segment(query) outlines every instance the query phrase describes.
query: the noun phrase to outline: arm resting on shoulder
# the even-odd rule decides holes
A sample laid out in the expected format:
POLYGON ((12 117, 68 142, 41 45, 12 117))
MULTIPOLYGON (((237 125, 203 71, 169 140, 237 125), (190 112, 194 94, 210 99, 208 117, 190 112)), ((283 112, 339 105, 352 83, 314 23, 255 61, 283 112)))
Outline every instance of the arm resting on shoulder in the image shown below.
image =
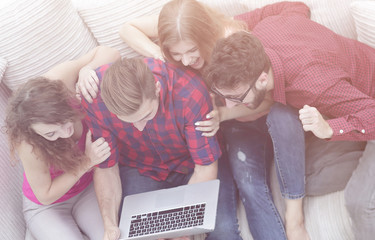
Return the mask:
POLYGON ((141 17, 125 23, 122 25, 119 31, 119 35, 123 41, 137 52, 144 56, 148 57, 152 57, 158 59, 162 56, 161 50, 159 46, 150 39, 158 37, 158 21, 159 15, 154 15, 152 16, 147 16, 141 17))
POLYGON ((113 62, 120 58, 119 52, 112 48, 103 46, 96 47, 86 54, 74 60, 64 62, 55 66, 48 71, 44 76, 50 79, 57 79, 62 80, 71 91, 75 92, 75 85, 78 79, 80 70, 84 67, 88 67, 94 69, 104 64, 108 63, 113 62))

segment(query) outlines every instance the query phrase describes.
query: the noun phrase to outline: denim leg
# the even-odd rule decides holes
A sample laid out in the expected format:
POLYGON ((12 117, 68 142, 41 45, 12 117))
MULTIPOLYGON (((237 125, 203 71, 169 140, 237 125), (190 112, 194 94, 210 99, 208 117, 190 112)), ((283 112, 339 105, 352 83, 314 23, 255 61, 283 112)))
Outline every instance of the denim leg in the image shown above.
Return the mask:
POLYGON ((207 240, 236 240, 241 239, 239 232, 239 228, 237 216, 237 193, 235 184, 233 178, 232 172, 231 172, 227 154, 224 148, 223 150, 223 154, 219 160, 218 165, 218 179, 220 180, 220 184, 218 206, 216 220, 215 230, 208 234, 207 240))
MULTIPOLYGON (((119 167, 120 172, 120 176, 122 185, 122 200, 126 196, 134 194, 156 190, 168 188, 175 187, 182 185, 187 184, 190 178, 192 173, 188 174, 183 174, 172 172, 165 181, 157 181, 147 176, 141 175, 136 168, 124 166, 119 167)), ((122 205, 122 201, 118 212, 121 213, 122 205)))
POLYGON ((269 186, 269 176, 268 172, 270 164, 273 159, 273 151, 272 142, 267 130, 266 117, 264 117, 252 122, 239 122, 234 120, 223 123, 223 130, 227 145, 229 157, 235 181, 239 190, 240 196, 245 208, 250 230, 252 235, 255 240, 266 240, 270 239, 275 240, 286 239, 286 236, 283 224, 279 214, 274 204, 269 186))
POLYGON ((168 188, 175 187, 182 185, 187 184, 192 174, 183 174, 172 172, 165 181, 157 181, 147 176, 142 176, 136 168, 124 166, 119 166, 122 185, 122 192, 123 198, 128 195, 134 194, 156 190, 168 188))
POLYGON ((267 116, 267 124, 269 133, 273 143, 275 165, 281 192, 283 197, 289 199, 296 199, 304 197, 305 193, 305 151, 304 132, 296 110, 288 106, 279 103, 275 103, 267 116))

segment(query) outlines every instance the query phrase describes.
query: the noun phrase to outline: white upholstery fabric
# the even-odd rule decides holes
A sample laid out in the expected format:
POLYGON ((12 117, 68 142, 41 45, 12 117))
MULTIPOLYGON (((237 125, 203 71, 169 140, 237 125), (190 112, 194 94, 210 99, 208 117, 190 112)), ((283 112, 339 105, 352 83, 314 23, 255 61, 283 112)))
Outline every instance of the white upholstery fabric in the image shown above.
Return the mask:
POLYGON ((355 24, 358 37, 358 40, 374 48, 375 48, 375 1, 374 0, 370 1, 356 1, 351 4, 350 7, 351 12, 354 19, 355 24))
POLYGON ((24 0, 2 0, 0 6, 0 55, 8 60, 8 67, 3 79, 3 82, 12 90, 16 89, 19 85, 26 81, 31 77, 43 74, 54 65, 67 60, 76 58, 84 54, 97 45, 95 40, 85 26, 69 0, 36 0, 32 1, 24 0))
POLYGON ((136 52, 126 45, 121 39, 118 32, 122 24, 130 20, 141 16, 148 15, 157 14, 163 5, 168 0, 150 1, 126 0, 118 0, 109 2, 97 1, 94 8, 81 3, 76 3, 79 14, 91 31, 101 46, 102 45, 109 46, 115 48, 120 51, 121 56, 132 57, 139 56, 136 52))
POLYGON ((0 209, 0 239, 9 240, 19 240, 24 239, 25 229, 25 225, 22 212, 22 168, 20 163, 14 165, 13 167, 10 158, 7 137, 5 133, 5 129, 3 129, 4 123, 7 100, 10 94, 10 90, 6 88, 4 84, 0 84, 0 151, 0 206, 2 206, 0 209))
MULTIPOLYGON (((76 7, 81 17, 89 28, 100 45, 104 45, 116 48, 120 51, 121 56, 132 57, 140 55, 125 44, 121 39, 118 32, 122 24, 128 21, 142 16, 149 15, 158 14, 164 4, 170 0, 149 1, 127 0, 106 1, 102 0, 97 0, 91 1, 85 0, 81 1, 77 0, 73 0, 73 3, 76 7)), ((199 0, 210 6, 219 10, 228 15, 235 15, 244 12, 244 5, 238 2, 238 0, 199 0)))
MULTIPOLYGON (((69 0, 37 0, 33 1, 21 0, 0 0, 0 56, 8 60, 8 65, 5 77, 7 84, 14 88, 20 83, 26 80, 31 76, 42 74, 53 65, 59 62, 75 58, 98 44, 79 18, 77 12, 73 9, 69 0)), ((19 240, 24 239, 25 229, 22 212, 21 195, 22 172, 21 163, 12 168, 10 163, 8 146, 6 135, 0 132, 0 203, 0 239, 11 240, 19 240)), ((331 240, 353 240, 349 219, 344 204, 343 191, 317 197, 306 197, 305 204, 306 224, 312 240, 318 239, 331 240)), ((312 19, 347 37, 355 38, 356 34, 353 20, 349 11, 349 4, 356 0, 303 0, 312 10, 312 19)), ((90 20, 90 25, 93 35, 110 43, 110 47, 116 45, 111 38, 115 37, 119 39, 117 26, 126 20, 116 18, 115 9, 107 8, 100 9, 104 4, 110 7, 113 0, 72 0, 82 14, 91 15, 85 20, 90 20), (106 25, 95 18, 104 19, 106 25), (114 29, 111 24, 116 25, 114 29)), ((236 15, 280 0, 200 0, 228 15, 236 15)), ((133 4, 134 8, 122 8, 121 14, 127 15, 136 9, 146 14, 148 9, 161 7, 166 0, 126 0, 127 4, 133 4)), ((0 128, 3 123, 6 103, 10 93, 3 84, 0 84, 0 128)), ((247 227, 246 216, 240 204, 239 219, 244 240, 252 239, 247 227)), ((272 178, 272 188, 278 208, 283 212, 283 206, 275 176, 272 178)), ((374 30, 374 25, 370 25, 370 21, 365 20, 367 26, 362 29, 362 38, 374 30)), ((351 12, 360 11, 356 14, 365 14, 366 10, 357 9, 355 5, 351 12)), ((198 236, 194 239, 204 240, 203 236, 198 236)), ((116 0, 116 2, 125 2, 125 0, 116 0)), ((373 14, 369 9, 369 13, 373 14)))
POLYGON ((228 16, 233 16, 249 11, 248 6, 246 6, 246 4, 241 2, 241 0, 197 0, 200 2, 204 3, 214 9, 218 10, 224 14, 228 16))
POLYGON ((0 83, 1 83, 3 76, 3 75, 5 72, 7 65, 7 60, 3 58, 0 57, 0 83))

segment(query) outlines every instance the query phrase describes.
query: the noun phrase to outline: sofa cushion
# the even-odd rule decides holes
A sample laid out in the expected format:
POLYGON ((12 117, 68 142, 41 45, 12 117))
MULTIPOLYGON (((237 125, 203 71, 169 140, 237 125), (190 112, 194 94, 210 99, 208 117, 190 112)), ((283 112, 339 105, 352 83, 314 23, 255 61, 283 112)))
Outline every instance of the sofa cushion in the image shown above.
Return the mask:
POLYGON ((350 9, 353 16, 356 28, 357 35, 357 39, 362 42, 374 48, 375 48, 375 1, 355 1, 350 5, 350 9))
POLYGON ((7 60, 1 57, 0 58, 0 83, 1 83, 3 76, 7 66, 7 60))
POLYGON ((125 44, 121 39, 118 32, 123 23, 141 16, 148 15, 157 14, 167 0, 153 1, 129 1, 125 0, 109 1, 101 1, 95 0, 95 4, 89 4, 79 3, 79 1, 74 2, 77 8, 79 14, 97 40, 99 44, 115 48, 120 51, 121 56, 132 57, 139 56, 136 52, 125 44))
POLYGON ((233 16, 241 14, 245 12, 249 11, 249 9, 243 1, 239 0, 197 0, 200 2, 204 3, 214 9, 215 9, 228 16, 233 16))
POLYGON ((69 0, 33 0, 35 1, 21 0, 16 1, 10 0, 3 0, 0 4, 0 55, 7 59, 8 63, 7 70, 4 75, 3 81, 9 88, 13 90, 33 76, 44 74, 54 65, 67 60, 76 58, 84 54, 97 45, 97 43, 80 18, 78 14, 69 0))
POLYGON ((322 195, 343 190, 352 175, 352 173, 357 166, 362 153, 366 146, 366 142, 340 141, 327 141, 316 137, 311 134, 307 134, 306 141, 306 194, 312 196, 322 195))
MULTIPOLYGON (((125 22, 142 16, 149 15, 158 14, 165 3, 166 3, 170 0, 148 1, 135 1, 121 0, 113 1, 97 0, 91 1, 83 0, 73 0, 73 3, 78 11, 80 16, 89 28, 100 45, 105 45, 115 48, 120 51, 121 56, 132 57, 140 55, 122 41, 118 33, 121 26, 125 22)), ((245 11, 244 5, 239 3, 238 0, 200 0, 200 1, 228 15, 234 15, 239 14, 245 11)))

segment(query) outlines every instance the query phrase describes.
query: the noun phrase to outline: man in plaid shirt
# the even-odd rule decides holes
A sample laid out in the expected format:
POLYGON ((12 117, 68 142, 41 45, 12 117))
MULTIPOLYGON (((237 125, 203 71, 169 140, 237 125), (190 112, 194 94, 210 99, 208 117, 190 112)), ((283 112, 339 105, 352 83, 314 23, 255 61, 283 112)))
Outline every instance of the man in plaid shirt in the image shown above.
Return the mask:
MULTIPOLYGON (((375 151, 375 49, 357 41, 340 36, 323 26, 312 21, 302 14, 297 12, 286 15, 263 17, 259 22, 255 23, 251 33, 245 32, 236 33, 218 42, 212 55, 212 59, 208 67, 206 79, 214 91, 226 98, 227 105, 244 104, 251 108, 256 107, 263 100, 265 95, 271 94, 275 102, 291 106, 299 110, 299 117, 305 131, 311 131, 316 137, 330 141, 367 141, 367 145, 357 167, 347 185, 345 189, 345 197, 347 208, 353 221, 353 227, 356 239, 372 239, 375 234, 375 163, 374 159, 375 151), (245 91, 250 86, 251 90, 245 91)), ((258 19, 247 15, 246 19, 258 19)))
POLYGON ((200 132, 195 130, 194 123, 203 119, 213 108, 209 94, 201 78, 193 72, 179 69, 172 65, 150 58, 144 59, 122 59, 110 65, 104 65, 96 70, 98 78, 103 79, 98 95, 91 104, 83 98, 82 104, 87 113, 86 121, 94 137, 104 137, 111 147, 111 156, 96 169, 94 179, 99 203, 101 209, 106 231, 105 239, 115 239, 119 238, 118 221, 118 212, 120 203, 124 196, 159 189, 211 180, 218 177, 221 181, 218 208, 217 223, 214 232, 209 234, 208 239, 240 239, 239 235, 235 209, 236 203, 235 198, 224 189, 234 189, 232 177, 221 155, 221 151, 216 137, 203 137, 200 132), (218 170, 218 164, 223 171, 218 170))

